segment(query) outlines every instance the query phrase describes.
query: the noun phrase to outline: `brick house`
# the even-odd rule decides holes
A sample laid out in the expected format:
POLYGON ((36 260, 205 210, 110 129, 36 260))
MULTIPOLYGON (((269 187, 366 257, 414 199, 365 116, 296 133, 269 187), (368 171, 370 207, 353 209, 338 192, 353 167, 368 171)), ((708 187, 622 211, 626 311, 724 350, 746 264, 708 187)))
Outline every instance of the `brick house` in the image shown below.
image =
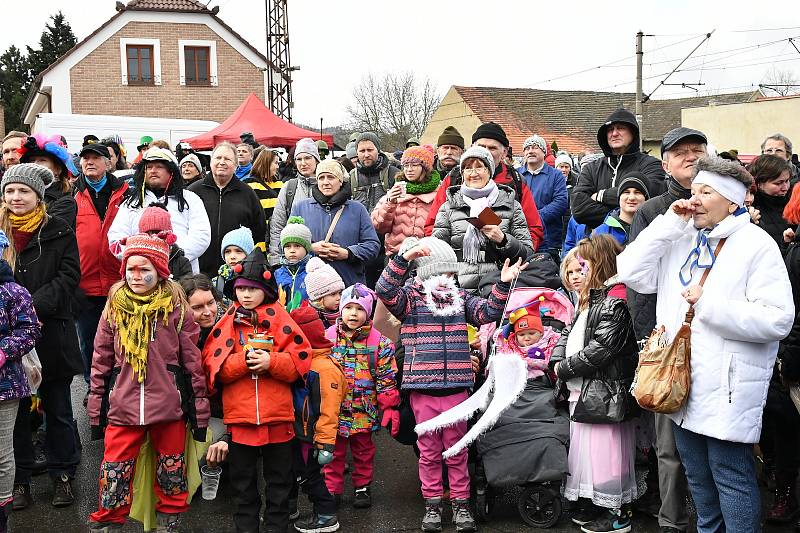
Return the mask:
POLYGON ((46 119, 70 115, 70 122, 84 126, 82 132, 49 131, 64 134, 72 147, 86 133, 104 134, 119 133, 129 149, 136 144, 139 135, 151 135, 175 142, 179 138, 206 131, 229 116, 252 91, 264 100, 267 69, 271 66, 266 57, 217 16, 218 8, 209 9, 197 0, 131 0, 125 5, 117 1, 117 13, 45 70, 35 79, 23 111, 23 120, 35 133, 38 120, 63 130, 62 121, 46 119))

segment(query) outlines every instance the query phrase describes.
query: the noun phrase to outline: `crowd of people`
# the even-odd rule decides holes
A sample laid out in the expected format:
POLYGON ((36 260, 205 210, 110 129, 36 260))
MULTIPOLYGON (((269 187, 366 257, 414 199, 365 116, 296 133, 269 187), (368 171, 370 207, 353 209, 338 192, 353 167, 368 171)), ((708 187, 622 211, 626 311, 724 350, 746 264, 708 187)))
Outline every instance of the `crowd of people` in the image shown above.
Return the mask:
POLYGON ((745 167, 731 152, 716 154, 703 132, 679 126, 663 136, 660 160, 641 151, 638 125, 632 113, 620 108, 598 125, 599 154, 554 153, 540 134, 524 140, 522 158, 514 160, 504 128, 492 121, 478 126, 469 144, 454 126, 446 127, 433 147, 411 138, 403 151, 387 155, 374 132, 354 133, 343 155, 335 159, 324 142, 305 138, 290 149, 286 160, 245 132, 239 144, 220 142, 208 155, 144 136, 130 165, 119 137, 87 136, 78 154, 69 154, 63 136, 10 132, 2 141, 0 233, 0 533, 10 531, 11 515, 34 505, 30 476, 47 472, 53 481, 52 506, 70 507, 81 445, 71 399, 74 376, 83 376, 92 437, 105 440, 98 478, 99 506, 87 519, 90 532, 114 532, 131 516, 161 531, 177 531, 199 484, 201 465, 226 468, 237 532, 337 532, 340 506, 371 507, 376 447, 372 435, 383 427, 402 443, 414 442, 424 508, 420 529, 442 532, 443 505, 449 501, 456 531, 476 531, 467 448, 447 454, 470 429, 463 420, 414 436, 413 425, 435 420, 466 402, 488 375, 496 348, 522 356, 528 381, 553 390, 551 404, 570 425, 562 495, 571 504, 571 520, 586 533, 631 532, 635 512, 655 516, 663 533, 685 532, 695 520, 698 532, 760 532, 763 521, 790 523, 800 516, 796 488, 800 456, 800 306, 800 188, 790 140, 779 133, 765 138, 761 154, 745 167), (643 341, 660 325, 670 339, 679 331, 689 309, 692 314, 691 386, 686 403, 672 415, 640 410, 631 394, 643 341), (539 301, 507 309, 516 289, 550 286, 574 311, 574 318, 556 331, 539 301), (300 519, 297 502, 300 489, 312 503, 312 515, 300 519), (354 493, 344 499, 348 447, 354 493), (773 491, 763 518, 759 483, 773 491), (262 459, 266 505, 259 492, 258 459, 262 459))

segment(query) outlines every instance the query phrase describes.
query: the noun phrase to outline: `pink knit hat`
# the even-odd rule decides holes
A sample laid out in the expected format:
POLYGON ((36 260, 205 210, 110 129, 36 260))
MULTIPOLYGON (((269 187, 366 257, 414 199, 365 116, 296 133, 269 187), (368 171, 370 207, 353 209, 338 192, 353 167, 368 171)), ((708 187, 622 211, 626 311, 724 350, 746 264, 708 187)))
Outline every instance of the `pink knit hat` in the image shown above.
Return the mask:
POLYGON ((310 300, 314 301, 318 300, 327 295, 341 291, 345 288, 343 281, 337 272, 330 266, 317 257, 313 257, 307 262, 306 269, 307 274, 305 280, 306 290, 310 300))
POLYGON ((356 283, 343 291, 340 302, 339 308, 340 312, 350 303, 354 303, 362 307, 366 312, 368 317, 371 317, 374 309, 376 298, 376 294, 366 286, 360 283, 356 283))
POLYGON ((138 228, 139 233, 148 233, 152 231, 160 232, 163 231, 172 231, 171 217, 169 212, 162 207, 152 205, 143 210, 139 221, 138 228))

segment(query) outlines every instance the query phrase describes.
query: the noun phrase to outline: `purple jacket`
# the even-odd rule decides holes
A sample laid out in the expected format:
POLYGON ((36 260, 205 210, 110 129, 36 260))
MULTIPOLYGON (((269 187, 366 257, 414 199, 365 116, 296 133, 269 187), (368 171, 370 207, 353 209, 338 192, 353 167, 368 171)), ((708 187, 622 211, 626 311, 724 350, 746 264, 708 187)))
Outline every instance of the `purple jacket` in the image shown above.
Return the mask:
POLYGON ((0 260, 0 401, 24 398, 31 395, 30 387, 21 362, 23 356, 33 349, 41 334, 41 328, 33 306, 30 294, 25 288, 15 282, 10 268, 4 260, 0 260))

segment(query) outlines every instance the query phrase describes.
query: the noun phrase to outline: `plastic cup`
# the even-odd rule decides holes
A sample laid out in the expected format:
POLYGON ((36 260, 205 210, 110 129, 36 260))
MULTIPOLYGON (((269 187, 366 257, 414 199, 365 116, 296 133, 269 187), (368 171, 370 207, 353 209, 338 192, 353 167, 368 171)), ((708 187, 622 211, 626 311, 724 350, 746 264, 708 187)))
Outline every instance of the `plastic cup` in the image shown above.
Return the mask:
POLYGON ((201 467, 202 487, 202 498, 205 500, 214 500, 216 497, 222 470, 220 466, 214 467, 206 464, 201 467))
POLYGON ((401 189, 401 193, 400 198, 405 197, 407 192, 407 182, 405 181, 398 181, 398 183, 401 189))

